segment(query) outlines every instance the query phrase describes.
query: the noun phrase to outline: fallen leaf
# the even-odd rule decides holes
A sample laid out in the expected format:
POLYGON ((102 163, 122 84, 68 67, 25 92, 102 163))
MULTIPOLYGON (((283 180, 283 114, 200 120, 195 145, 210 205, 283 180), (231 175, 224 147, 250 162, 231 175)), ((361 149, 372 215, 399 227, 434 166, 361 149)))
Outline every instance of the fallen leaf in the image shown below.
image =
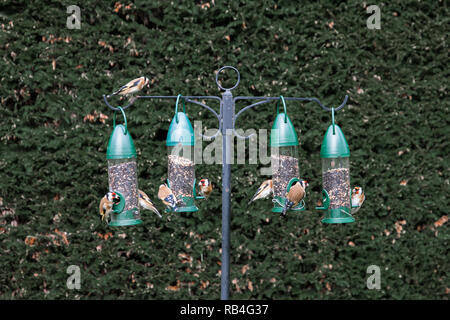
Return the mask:
POLYGON ((30 246, 34 246, 36 244, 37 240, 37 238, 33 236, 27 236, 25 240, 25 244, 29 245, 30 246))
POLYGON ((181 287, 181 283, 180 280, 177 280, 177 284, 174 286, 169 286, 165 288, 166 290, 171 291, 179 291, 180 287, 181 287))
POLYGON ((241 270, 242 274, 245 274, 249 268, 249 265, 247 264, 248 265, 244 265, 241 270))
POLYGON ((447 215, 442 216, 439 220, 438 219, 435 223, 434 221, 434 225, 435 227, 439 227, 441 226, 449 220, 447 219, 449 219, 447 215))
POLYGON ((251 281, 249 279, 248 284, 248 288, 252 293, 253 291, 253 286, 251 281))

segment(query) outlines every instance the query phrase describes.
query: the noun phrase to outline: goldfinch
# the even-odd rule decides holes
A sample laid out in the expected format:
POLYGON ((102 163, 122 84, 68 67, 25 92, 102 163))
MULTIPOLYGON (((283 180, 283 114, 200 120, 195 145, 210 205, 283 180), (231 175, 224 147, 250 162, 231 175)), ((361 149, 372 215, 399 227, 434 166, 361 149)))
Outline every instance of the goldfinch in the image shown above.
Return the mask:
POLYGON ((113 205, 116 204, 120 203, 120 197, 114 192, 109 192, 101 199, 99 207, 99 211, 102 218, 102 221, 104 221, 108 222, 111 213, 113 209, 113 205))
POLYGON ((256 192, 248 203, 249 204, 254 201, 260 199, 265 199, 269 197, 273 192, 273 184, 271 179, 264 181, 260 186, 256 192))
POLYGON ((353 214, 357 212, 361 207, 365 199, 365 197, 363 189, 360 187, 354 187, 354 188, 352 191, 352 196, 351 201, 352 207, 356 207, 351 209, 351 214, 353 214))
POLYGON ((159 216, 159 218, 162 218, 161 214, 159 212, 154 205, 146 193, 145 194, 142 190, 138 190, 139 194, 139 205, 144 209, 150 210, 159 216))
POLYGON ((205 178, 200 180, 198 185, 199 185, 200 194, 206 198, 211 194, 212 190, 213 190, 212 185, 209 180, 205 178))
POLYGON ((306 193, 305 190, 309 183, 305 180, 301 180, 293 183, 287 195, 286 200, 281 216, 286 216, 287 211, 291 209, 293 207, 297 206, 299 202, 303 199, 306 193))
POLYGON ((120 88, 115 92, 108 96, 109 97, 115 95, 119 95, 126 96, 137 92, 143 89, 143 87, 149 83, 149 79, 145 77, 141 77, 133 80, 129 82, 125 85, 120 88))
POLYGON ((158 194, 158 198, 167 206, 173 209, 174 211, 177 207, 177 200, 171 189, 165 184, 161 184, 159 188, 158 194))

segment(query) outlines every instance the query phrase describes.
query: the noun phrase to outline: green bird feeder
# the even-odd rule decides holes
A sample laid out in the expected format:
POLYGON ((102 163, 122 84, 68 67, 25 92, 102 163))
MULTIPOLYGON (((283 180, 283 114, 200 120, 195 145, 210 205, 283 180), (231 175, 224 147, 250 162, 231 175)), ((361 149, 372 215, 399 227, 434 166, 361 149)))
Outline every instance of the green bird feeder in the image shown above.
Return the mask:
POLYGON ((167 186, 171 189, 177 200, 176 209, 166 208, 167 212, 195 212, 199 210, 195 205, 195 200, 205 198, 196 194, 196 181, 195 176, 194 153, 195 140, 194 131, 190 121, 185 112, 185 99, 180 95, 178 95, 175 108, 175 114, 171 122, 166 140, 166 144, 168 151, 168 173, 167 186), (179 99, 183 99, 183 112, 178 112, 179 99))
MULTIPOLYGON (((271 130, 270 140, 271 152, 272 179, 273 187, 273 200, 274 206, 271 211, 277 213, 282 213, 286 201, 286 197, 292 185, 295 181, 299 181, 298 177, 300 176, 299 170, 298 149, 299 144, 297 134, 293 125, 287 113, 285 100, 282 95, 277 103, 277 114, 271 130), (279 100, 283 101, 284 113, 279 113, 279 100)), ((293 211, 301 211, 305 210, 304 201, 301 201, 297 206, 289 209, 293 211)))
POLYGON ((316 207, 316 209, 325 211, 325 217, 321 222, 330 224, 349 223, 356 221, 351 214, 351 200, 350 177, 349 161, 350 153, 349 147, 345 137, 340 127, 334 123, 334 108, 332 108, 332 123, 327 130, 321 146, 320 156, 322 160, 322 167, 323 189, 322 191, 323 201, 322 207, 316 207))
POLYGON ((108 143, 107 152, 108 170, 109 190, 118 194, 121 201, 117 204, 113 205, 113 211, 110 218, 109 226, 127 226, 136 225, 142 223, 140 215, 138 200, 137 168, 136 161, 137 156, 133 141, 127 126, 127 122, 124 110, 120 107, 118 107, 122 113, 124 120, 124 124, 120 124, 116 125, 116 112, 114 113, 113 122, 113 130, 108 143))

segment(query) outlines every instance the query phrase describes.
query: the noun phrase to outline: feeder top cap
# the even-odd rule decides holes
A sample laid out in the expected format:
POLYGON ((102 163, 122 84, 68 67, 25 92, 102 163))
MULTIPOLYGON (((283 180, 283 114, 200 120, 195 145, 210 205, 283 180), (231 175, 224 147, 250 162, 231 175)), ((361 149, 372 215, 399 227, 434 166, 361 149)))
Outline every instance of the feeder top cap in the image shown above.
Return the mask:
POLYGON ((166 141, 166 146, 174 146, 180 143, 184 146, 191 146, 195 145, 195 140, 194 131, 190 121, 186 114, 183 112, 178 112, 173 118, 170 125, 166 141))
POLYGON ((288 115, 284 113, 279 113, 276 118, 272 127, 270 139, 270 147, 294 146, 298 146, 299 144, 297 134, 293 125, 288 115))
POLYGON ((331 124, 328 128, 325 134, 321 147, 320 158, 329 158, 348 157, 350 156, 350 152, 348 144, 344 135, 340 127, 335 124, 331 124))
POLYGON ((115 126, 109 140, 107 150, 107 159, 119 159, 136 158, 137 156, 135 147, 131 135, 126 126, 120 124, 115 126))

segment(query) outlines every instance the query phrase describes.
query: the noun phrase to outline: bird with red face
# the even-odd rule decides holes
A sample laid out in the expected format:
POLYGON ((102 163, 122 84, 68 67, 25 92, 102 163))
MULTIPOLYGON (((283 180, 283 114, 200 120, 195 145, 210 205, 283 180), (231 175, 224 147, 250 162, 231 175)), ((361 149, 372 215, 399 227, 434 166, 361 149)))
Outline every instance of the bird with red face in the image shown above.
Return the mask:
POLYGON ((208 198, 210 194, 211 194, 213 189, 212 185, 209 180, 209 179, 204 178, 200 180, 198 186, 199 186, 200 194, 206 198, 208 198))
POLYGON ((353 214, 357 212, 361 207, 365 199, 365 197, 363 189, 361 187, 355 186, 352 191, 351 204, 352 205, 351 214, 353 214))
POLYGON ((103 222, 106 218, 106 223, 110 222, 109 221, 110 215, 113 210, 113 205, 117 205, 120 201, 120 199, 119 195, 114 192, 109 192, 101 199, 99 207, 99 211, 103 222))

